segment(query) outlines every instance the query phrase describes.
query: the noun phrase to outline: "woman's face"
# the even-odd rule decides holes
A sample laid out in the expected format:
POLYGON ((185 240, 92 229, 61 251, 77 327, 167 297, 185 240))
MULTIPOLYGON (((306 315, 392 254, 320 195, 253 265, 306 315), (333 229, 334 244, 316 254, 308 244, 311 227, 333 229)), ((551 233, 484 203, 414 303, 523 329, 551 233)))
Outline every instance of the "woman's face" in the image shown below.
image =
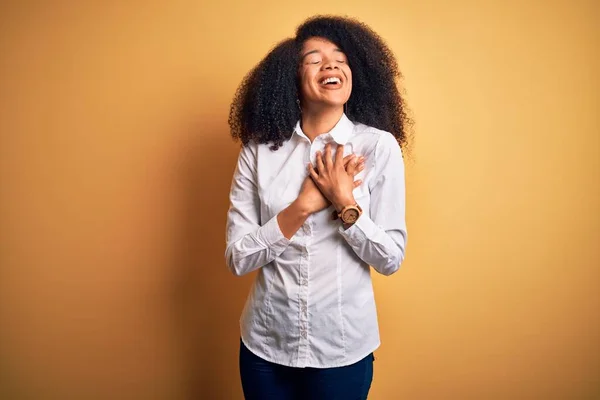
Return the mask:
POLYGON ((345 55, 336 45, 324 38, 314 37, 305 41, 301 51, 301 57, 299 69, 300 91, 301 102, 303 108, 314 109, 325 107, 337 106, 342 107, 349 99, 352 88, 352 74, 345 55))

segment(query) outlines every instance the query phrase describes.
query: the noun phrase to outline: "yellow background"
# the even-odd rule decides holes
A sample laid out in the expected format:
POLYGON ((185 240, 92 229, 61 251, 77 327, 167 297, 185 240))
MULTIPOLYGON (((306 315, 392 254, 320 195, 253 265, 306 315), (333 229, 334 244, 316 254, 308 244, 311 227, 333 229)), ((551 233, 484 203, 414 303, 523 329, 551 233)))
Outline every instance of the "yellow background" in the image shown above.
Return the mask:
POLYGON ((290 35, 303 19, 318 12, 357 16, 385 37, 397 55, 404 75, 407 98, 415 120, 415 143, 407 164, 409 242, 406 262, 394 277, 374 277, 383 344, 377 354, 371 400, 600 399, 600 149, 599 92, 600 7, 597 1, 330 1, 326 2, 238 1, 74 1, 2 2, 0 12, 0 396, 7 399, 241 399, 237 368, 238 318, 253 275, 237 279, 228 273, 224 263, 224 231, 229 185, 239 147, 228 138, 228 105, 241 78, 279 40, 290 35))

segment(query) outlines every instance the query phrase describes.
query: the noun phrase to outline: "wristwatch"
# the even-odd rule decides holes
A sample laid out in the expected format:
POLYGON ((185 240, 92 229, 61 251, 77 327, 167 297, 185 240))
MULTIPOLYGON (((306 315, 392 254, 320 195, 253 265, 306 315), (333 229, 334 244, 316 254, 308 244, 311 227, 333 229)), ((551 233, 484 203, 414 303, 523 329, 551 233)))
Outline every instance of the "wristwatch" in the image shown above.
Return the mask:
POLYGON ((352 224, 356 222, 361 215, 363 211, 361 207, 357 204, 349 205, 345 207, 336 215, 341 219, 343 223, 348 224, 352 224))

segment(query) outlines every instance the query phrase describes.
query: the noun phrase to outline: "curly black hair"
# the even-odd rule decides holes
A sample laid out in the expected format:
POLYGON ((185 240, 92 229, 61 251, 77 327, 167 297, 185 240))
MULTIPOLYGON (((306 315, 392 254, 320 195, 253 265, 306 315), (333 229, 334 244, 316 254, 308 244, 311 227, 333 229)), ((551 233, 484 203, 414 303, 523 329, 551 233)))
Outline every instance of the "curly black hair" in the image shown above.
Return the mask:
POLYGON ((300 109, 297 101, 299 94, 298 70, 302 45, 309 38, 322 36, 336 45, 346 54, 352 73, 353 86, 345 113, 353 121, 393 133, 402 148, 407 146, 410 121, 404 101, 399 91, 398 82, 402 77, 393 53, 381 37, 365 24, 351 18, 332 16, 316 16, 307 20, 297 28, 295 38, 288 38, 277 44, 256 67, 251 70, 238 87, 230 108, 229 121, 232 137, 246 145, 252 140, 262 144, 272 143, 272 150, 277 150, 291 135, 295 125, 300 118, 300 109))

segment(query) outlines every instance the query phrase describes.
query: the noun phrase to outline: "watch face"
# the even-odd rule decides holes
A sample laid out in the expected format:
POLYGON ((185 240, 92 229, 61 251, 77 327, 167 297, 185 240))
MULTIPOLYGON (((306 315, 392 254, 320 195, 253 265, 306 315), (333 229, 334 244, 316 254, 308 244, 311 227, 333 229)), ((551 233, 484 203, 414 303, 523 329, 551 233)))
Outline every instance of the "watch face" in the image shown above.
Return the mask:
POLYGON ((342 216, 342 220, 346 223, 355 223, 359 216, 359 211, 356 209, 352 208, 345 211, 342 216))

